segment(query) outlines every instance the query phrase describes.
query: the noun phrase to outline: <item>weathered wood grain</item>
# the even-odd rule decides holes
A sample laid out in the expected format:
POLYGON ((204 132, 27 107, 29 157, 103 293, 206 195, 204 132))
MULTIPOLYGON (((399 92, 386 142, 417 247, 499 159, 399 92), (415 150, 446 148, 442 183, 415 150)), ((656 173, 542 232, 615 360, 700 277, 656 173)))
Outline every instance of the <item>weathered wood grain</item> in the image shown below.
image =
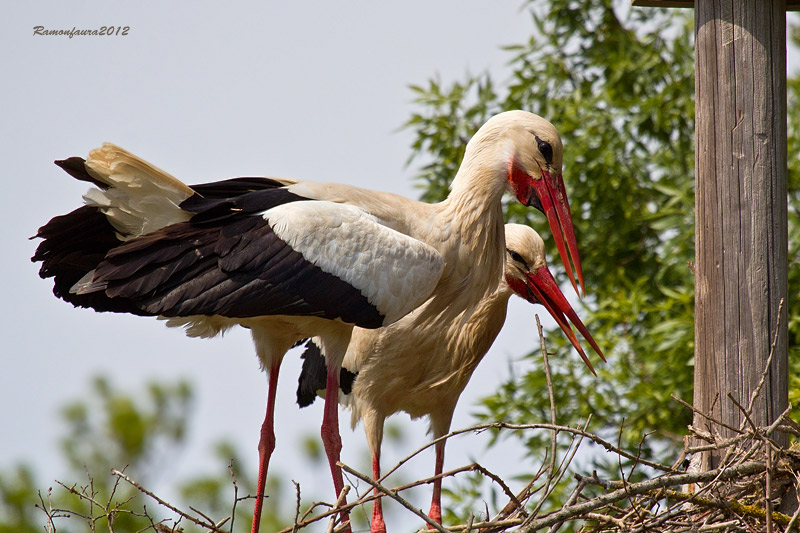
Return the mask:
MULTIPOLYGON (((695 0, 696 61, 696 201, 695 407, 735 427, 741 426, 743 414, 726 395, 732 394, 740 404, 747 406, 764 370, 776 330, 779 301, 787 295, 787 252, 786 55, 785 0, 695 0)), ((769 375, 751 416, 756 425, 768 425, 786 408, 788 400, 787 311, 784 305, 769 375)), ((717 458, 710 456, 703 461, 703 469, 715 468, 717 458)), ((705 419, 695 418, 697 427, 705 427, 705 419)))
MULTIPOLYGON (((695 0, 630 0, 633 7, 653 7, 676 8, 694 8, 695 0)), ((800 10, 800 0, 786 0, 786 11, 795 11, 800 10)))

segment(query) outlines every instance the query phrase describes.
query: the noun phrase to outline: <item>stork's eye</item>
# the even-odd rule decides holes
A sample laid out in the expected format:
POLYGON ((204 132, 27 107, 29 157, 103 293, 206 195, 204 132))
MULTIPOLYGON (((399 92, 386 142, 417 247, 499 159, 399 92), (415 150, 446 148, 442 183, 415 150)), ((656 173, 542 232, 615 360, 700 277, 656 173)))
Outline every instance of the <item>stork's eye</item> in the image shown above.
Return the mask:
POLYGON ((514 261, 519 263, 523 265, 527 271, 529 268, 526 262, 522 257, 520 254, 513 250, 507 249, 508 254, 509 254, 514 261))
POLYGON ((553 158, 553 153, 552 146, 548 142, 541 139, 535 136, 539 150, 548 164, 552 164, 553 158))

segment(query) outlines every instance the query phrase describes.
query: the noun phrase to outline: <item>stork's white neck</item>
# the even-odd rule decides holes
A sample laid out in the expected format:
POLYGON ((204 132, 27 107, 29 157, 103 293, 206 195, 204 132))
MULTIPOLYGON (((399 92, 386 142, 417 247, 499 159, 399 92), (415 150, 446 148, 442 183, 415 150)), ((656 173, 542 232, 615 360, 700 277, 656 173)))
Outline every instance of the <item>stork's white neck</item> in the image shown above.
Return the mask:
POLYGON ((491 267, 483 272, 487 277, 477 282, 481 288, 487 287, 500 277, 503 256, 504 242, 503 221, 501 199, 508 186, 508 170, 507 161, 512 157, 513 147, 499 139, 494 134, 486 135, 479 132, 469 143, 459 170, 452 183, 450 195, 441 205, 442 213, 450 222, 450 232, 458 237, 450 241, 457 247, 469 246, 470 258, 464 258, 466 265, 487 262, 491 262, 491 267))
POLYGON ((514 147, 511 141, 504 142, 495 135, 478 135, 468 144, 463 160, 457 173, 453 180, 448 200, 452 203, 456 203, 471 207, 491 205, 498 205, 504 192, 509 189, 508 172, 508 164, 513 157, 514 147))

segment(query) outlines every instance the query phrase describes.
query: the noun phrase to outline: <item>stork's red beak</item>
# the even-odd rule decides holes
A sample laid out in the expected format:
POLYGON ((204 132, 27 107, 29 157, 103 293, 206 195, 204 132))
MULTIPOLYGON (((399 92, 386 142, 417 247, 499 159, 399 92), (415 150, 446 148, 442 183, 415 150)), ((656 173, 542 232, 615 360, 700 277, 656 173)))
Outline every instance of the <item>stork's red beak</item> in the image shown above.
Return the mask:
MULTIPOLYGON (((571 214, 562 176, 561 174, 554 175, 542 168, 541 171, 542 179, 534 179, 530 194, 531 196, 535 194, 543 212, 547 218, 562 261, 568 276, 576 292, 585 296, 585 289, 583 276, 571 214), (582 291, 579 293, 567 253, 567 246, 582 291)), ((527 205, 536 205, 536 199, 529 197, 527 205)))
POLYGON ((520 283, 519 280, 507 279, 509 286, 520 296, 532 303, 542 304, 559 325, 592 373, 597 375, 592 365, 577 339, 567 319, 573 323, 605 363, 606 359, 589 332, 566 299, 549 270, 546 266, 542 266, 536 271, 526 274, 527 283, 520 283))

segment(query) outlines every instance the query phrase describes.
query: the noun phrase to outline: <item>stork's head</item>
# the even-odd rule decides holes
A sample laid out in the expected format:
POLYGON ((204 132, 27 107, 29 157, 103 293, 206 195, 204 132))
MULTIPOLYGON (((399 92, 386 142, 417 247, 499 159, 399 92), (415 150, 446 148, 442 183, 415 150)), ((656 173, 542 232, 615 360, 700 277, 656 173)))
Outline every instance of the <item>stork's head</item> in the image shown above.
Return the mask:
POLYGON ((559 325, 591 371, 595 373, 592 365, 578 341, 567 320, 571 321, 598 354, 604 362, 604 356, 592 337, 564 296, 546 265, 544 242, 534 230, 527 226, 508 223, 505 227, 506 257, 504 272, 505 282, 513 292, 531 303, 542 304, 559 325))
POLYGON ((490 139, 499 150, 507 180, 507 187, 522 204, 534 207, 543 212, 546 216, 570 281, 577 292, 579 292, 567 253, 568 248, 578 280, 585 295, 583 276, 571 214, 562 176, 563 147, 557 130, 548 120, 531 113, 517 110, 501 113, 491 118, 476 134, 475 138, 490 139))

